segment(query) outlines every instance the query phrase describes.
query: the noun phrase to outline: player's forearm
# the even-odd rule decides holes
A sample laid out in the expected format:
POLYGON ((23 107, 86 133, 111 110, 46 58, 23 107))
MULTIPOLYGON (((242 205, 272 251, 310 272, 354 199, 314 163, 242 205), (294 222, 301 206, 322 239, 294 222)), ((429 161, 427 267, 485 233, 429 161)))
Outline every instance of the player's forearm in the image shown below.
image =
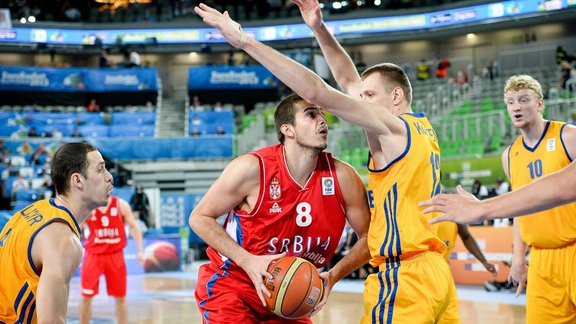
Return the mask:
POLYGON ((137 245, 137 248, 139 253, 143 253, 143 236, 141 231, 136 223, 130 226, 130 228, 131 234, 137 245))
POLYGON ((562 170, 544 177, 526 186, 521 188, 497 197, 482 201, 482 207, 486 216, 485 219, 492 219, 522 216, 559 206, 568 203, 576 201, 576 164, 572 163, 562 170))
POLYGON ((361 82, 360 81, 356 67, 353 61, 344 49, 330 32, 324 22, 319 27, 314 29, 313 31, 330 69, 336 81, 344 92, 348 93, 347 89, 349 85, 361 82))
POLYGON ((463 240, 463 242, 468 251, 473 254, 475 258, 482 263, 486 263, 487 261, 484 255, 480 249, 475 239, 471 236, 470 236, 463 240))
POLYGON ((194 232, 210 246, 223 255, 233 260, 236 264, 240 265, 245 257, 249 255, 249 253, 230 237, 219 223, 214 218, 206 216, 192 216, 190 219, 190 225, 194 232))
POLYGON ((521 237, 519 225, 517 221, 513 224, 513 249, 512 262, 519 264, 525 264, 525 256, 528 249, 528 245, 523 241, 521 237))
POLYGON ((367 238, 368 237, 364 236, 358 240, 350 250, 347 255, 336 264, 330 271, 331 277, 334 283, 340 280, 369 261, 370 259, 370 254, 369 249, 367 243, 367 238))
POLYGON ((248 37, 244 47, 244 51, 264 66, 287 86, 304 99, 314 104, 320 104, 312 98, 317 98, 321 92, 325 92, 326 84, 322 79, 312 71, 279 52, 260 42, 248 37))

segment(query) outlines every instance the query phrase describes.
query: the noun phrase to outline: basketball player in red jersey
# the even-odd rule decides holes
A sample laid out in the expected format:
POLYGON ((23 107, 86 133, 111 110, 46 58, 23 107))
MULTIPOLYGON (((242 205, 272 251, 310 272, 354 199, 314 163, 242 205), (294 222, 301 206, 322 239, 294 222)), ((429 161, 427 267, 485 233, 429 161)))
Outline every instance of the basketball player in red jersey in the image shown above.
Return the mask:
POLYGON ((86 143, 69 143, 61 146, 54 155, 51 164, 51 176, 57 192, 56 198, 37 201, 14 214, 0 233, 0 323, 66 323, 66 318, 70 281, 80 263, 82 256, 82 249, 79 226, 93 209, 105 205, 112 191, 112 176, 106 169, 104 159, 93 145, 86 143))
MULTIPOLYGON (((199 269, 196 299, 205 323, 283 323, 289 320, 278 317, 266 308, 263 296, 269 294, 263 280, 272 276, 266 271, 270 261, 285 255, 299 256, 311 262, 318 268, 325 266, 332 257, 337 246, 347 220, 358 235, 359 240, 347 255, 330 271, 322 274, 326 290, 322 300, 316 311, 322 307, 334 283, 369 260, 366 238, 370 216, 364 184, 353 168, 324 152, 327 146, 327 122, 320 108, 293 94, 282 100, 275 112, 275 124, 280 144, 267 147, 238 157, 227 166, 191 214, 189 222, 193 230, 210 245, 208 255, 211 261, 199 269), (227 217, 223 228, 216 219, 227 212, 227 217)), ((296 323, 311 323, 310 316, 290 321, 296 323)))
POLYGON ((117 324, 128 324, 128 312, 126 300, 127 272, 123 252, 123 248, 127 245, 124 223, 128 224, 133 237, 136 241, 138 252, 137 258, 139 263, 143 263, 144 259, 143 253, 142 236, 129 204, 124 200, 115 196, 109 198, 107 206, 93 210, 85 222, 84 229, 89 228, 89 236, 85 245, 85 252, 81 270, 82 299, 80 305, 80 323, 89 324, 92 313, 92 299, 98 292, 100 275, 105 274, 108 295, 115 297, 117 324))

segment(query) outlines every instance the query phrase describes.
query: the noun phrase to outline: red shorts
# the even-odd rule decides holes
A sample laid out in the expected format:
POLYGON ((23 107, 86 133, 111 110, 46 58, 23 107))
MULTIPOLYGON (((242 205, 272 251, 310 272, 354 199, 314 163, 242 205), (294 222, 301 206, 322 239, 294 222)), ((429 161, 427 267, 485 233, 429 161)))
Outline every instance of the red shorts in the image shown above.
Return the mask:
POLYGON ((222 323, 251 323, 255 324, 260 323, 270 324, 279 323, 287 323, 310 324, 313 323, 309 317, 305 317, 293 320, 285 319, 274 314, 267 307, 263 306, 253 285, 252 282, 247 282, 227 272, 220 269, 215 270, 211 264, 205 264, 200 267, 198 273, 198 281, 195 292, 195 297, 203 319, 203 323, 217 324, 222 323))
POLYGON ((116 297, 126 297, 127 274, 123 251, 119 250, 120 251, 108 254, 95 254, 85 251, 81 269, 81 274, 82 296, 91 297, 98 294, 99 282, 100 276, 104 274, 106 281, 107 291, 108 295, 116 297))

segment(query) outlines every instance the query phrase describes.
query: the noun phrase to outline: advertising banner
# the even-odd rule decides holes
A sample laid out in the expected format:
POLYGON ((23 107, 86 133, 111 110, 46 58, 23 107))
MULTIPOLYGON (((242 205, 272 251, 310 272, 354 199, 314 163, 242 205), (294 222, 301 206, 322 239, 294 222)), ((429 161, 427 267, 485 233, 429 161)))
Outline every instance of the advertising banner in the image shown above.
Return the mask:
POLYGON ((190 90, 239 89, 274 89, 278 87, 279 83, 277 79, 266 69, 262 66, 249 66, 241 67, 219 66, 207 66, 205 67, 191 67, 189 70, 188 86, 190 90))

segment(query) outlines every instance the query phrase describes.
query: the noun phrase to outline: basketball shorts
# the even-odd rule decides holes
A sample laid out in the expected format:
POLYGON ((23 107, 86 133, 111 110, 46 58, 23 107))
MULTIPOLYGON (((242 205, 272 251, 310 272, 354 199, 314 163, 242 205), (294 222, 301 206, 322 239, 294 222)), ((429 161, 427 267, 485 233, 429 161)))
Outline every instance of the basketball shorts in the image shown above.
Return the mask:
POLYGON ((115 297, 126 297, 127 275, 126 266, 124 258, 123 251, 119 250, 120 251, 108 254, 95 254, 85 251, 81 269, 81 275, 82 295, 86 297, 91 297, 98 294, 99 288, 99 280, 101 275, 104 274, 106 281, 107 291, 108 295, 115 297))
POLYGON ((291 320, 285 319, 274 314, 265 306, 263 306, 252 283, 242 279, 229 272, 217 268, 211 264, 205 264, 200 267, 198 272, 198 281, 195 292, 195 297, 204 323, 216 324, 225 323, 259 324, 260 323, 271 324, 279 323, 312 324, 311 318, 307 317, 291 320))
POLYGON ((572 244, 561 248, 551 249, 543 249, 535 247, 531 248, 526 293, 526 319, 528 324, 553 323, 557 324, 564 323, 576 323, 576 244, 572 244))
POLYGON ((401 261, 397 264, 382 264, 378 273, 370 275, 365 281, 364 300, 364 313, 361 323, 369 324, 430 323, 461 323, 458 314, 450 314, 451 318, 445 317, 447 308, 450 304, 455 302, 456 294, 453 278, 448 264, 441 254, 434 252, 425 252, 401 261))

